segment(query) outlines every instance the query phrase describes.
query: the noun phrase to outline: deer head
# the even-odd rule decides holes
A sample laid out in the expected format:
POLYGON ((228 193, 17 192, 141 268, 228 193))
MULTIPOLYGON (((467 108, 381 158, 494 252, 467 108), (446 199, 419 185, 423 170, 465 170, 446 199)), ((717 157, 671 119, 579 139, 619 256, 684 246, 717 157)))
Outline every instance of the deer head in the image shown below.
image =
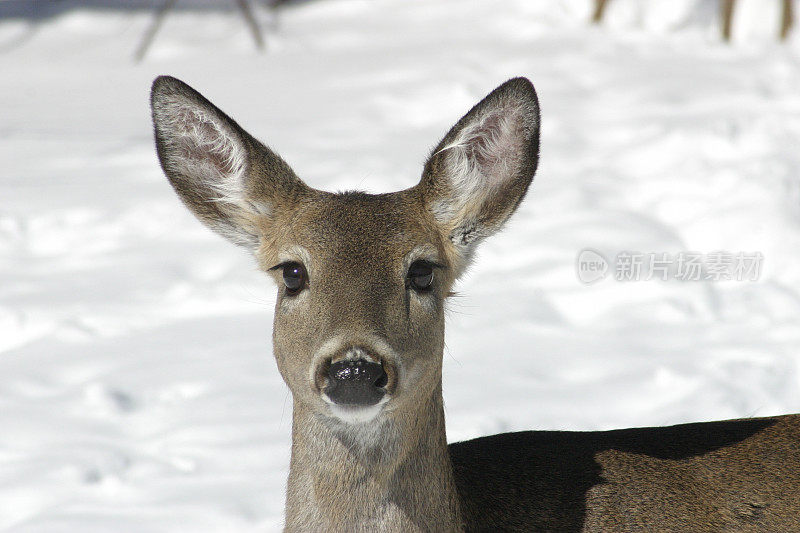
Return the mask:
POLYGON ((440 394, 445 300, 481 240, 498 231, 523 199, 537 167, 539 136, 539 110, 534 88, 526 78, 511 79, 493 91, 456 123, 427 159, 419 184, 403 191, 375 195, 358 192, 330 193, 309 188, 281 158, 189 86, 173 77, 158 77, 152 87, 152 107, 158 153, 163 170, 183 202, 205 225, 252 253, 262 270, 274 278, 278 291, 274 322, 274 356, 296 403, 333 427, 357 427, 415 415, 421 405, 440 394))

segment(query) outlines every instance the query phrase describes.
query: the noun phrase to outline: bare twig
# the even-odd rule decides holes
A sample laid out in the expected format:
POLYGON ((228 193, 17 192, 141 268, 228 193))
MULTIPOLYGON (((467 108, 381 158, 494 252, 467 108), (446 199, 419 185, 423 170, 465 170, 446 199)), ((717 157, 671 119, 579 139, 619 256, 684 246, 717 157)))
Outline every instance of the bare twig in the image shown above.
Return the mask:
POLYGON ((793 25, 793 11, 792 0, 783 0, 782 5, 782 12, 780 32, 780 39, 785 40, 788 36, 789 33, 793 25))
POLYGON ((607 6, 608 0, 595 0, 595 9, 592 18, 592 22, 595 24, 599 24, 602 20, 606 6, 607 6))
POLYGON ((735 0, 722 0, 722 36, 725 41, 730 41, 732 28, 732 23, 735 0))
POLYGON ((164 4, 161 6, 147 31, 134 56, 136 62, 141 62, 144 57, 156 34, 168 12, 174 5, 177 0, 165 0, 164 4))
MULTIPOLYGON (((147 30, 134 56, 135 62, 141 62, 145 56, 164 20, 169 11, 173 8, 177 0, 165 0, 157 12, 150 26, 147 30)), ((255 18, 247 0, 235 0, 255 41, 257 49, 264 50, 264 40, 259 26, 255 18)))
POLYGON ((237 4, 245 19, 245 21, 248 26, 255 41, 258 49, 264 49, 264 42, 259 25, 255 19, 248 3, 246 0, 237 0, 237 4))

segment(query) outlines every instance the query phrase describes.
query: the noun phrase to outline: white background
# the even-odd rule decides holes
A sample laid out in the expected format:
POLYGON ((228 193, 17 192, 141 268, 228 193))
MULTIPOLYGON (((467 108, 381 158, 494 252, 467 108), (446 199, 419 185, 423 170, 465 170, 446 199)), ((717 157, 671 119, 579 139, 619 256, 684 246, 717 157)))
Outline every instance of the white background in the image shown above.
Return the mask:
POLYGON ((777 44, 778 1, 740 1, 731 46, 719 42, 716 0, 613 0, 602 27, 588 25, 590 1, 328 0, 288 7, 275 18, 259 5, 257 16, 268 32, 267 53, 258 54, 233 2, 218 9, 195 9, 185 0, 168 17, 143 64, 130 59, 152 18, 151 2, 104 2, 114 9, 78 8, 78 2, 1 2, 0 21, 0 530, 19 532, 273 531, 280 528, 290 443, 291 400, 272 359, 270 339, 274 288, 248 256, 201 226, 182 206, 160 172, 153 147, 148 105, 149 84, 157 74, 172 74, 190 83, 282 155, 312 187, 390 192, 415 184, 428 151, 455 121, 492 88, 511 76, 526 75, 536 84, 543 112, 541 163, 533 188, 506 231, 486 243, 449 306, 444 388, 450 441, 519 429, 602 429, 795 412, 800 410, 800 38, 777 44), (574 269, 578 251, 588 247, 604 252, 762 252, 765 261, 758 282, 579 282, 574 269))

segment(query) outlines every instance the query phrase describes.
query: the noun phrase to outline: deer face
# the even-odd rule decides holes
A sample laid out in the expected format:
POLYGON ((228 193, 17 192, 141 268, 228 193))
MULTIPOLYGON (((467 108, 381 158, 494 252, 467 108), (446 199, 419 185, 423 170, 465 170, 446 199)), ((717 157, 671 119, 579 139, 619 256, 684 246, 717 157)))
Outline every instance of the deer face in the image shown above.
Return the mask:
POLYGON ((350 422, 368 421, 381 412, 399 409, 416 396, 433 391, 440 378, 444 323, 443 308, 451 281, 443 240, 414 190, 384 195, 316 193, 295 212, 290 231, 269 249, 258 255, 261 265, 274 277, 279 290, 274 323, 274 351, 280 369, 296 400, 305 402, 317 411, 350 422))
POLYGON ((492 92, 457 123, 434 150, 416 187, 380 196, 354 192, 334 194, 311 189, 302 182, 283 161, 195 91, 175 78, 159 77, 153 85, 152 101, 157 147, 163 170, 185 204, 205 224, 253 253, 262 269, 274 278, 278 289, 274 326, 274 351, 280 370, 296 401, 335 424, 365 424, 412 410, 415 403, 429 398, 440 387, 444 328, 444 300, 471 257, 478 242, 499 229, 521 201, 535 172, 538 152, 538 104, 531 83, 518 77, 492 92))

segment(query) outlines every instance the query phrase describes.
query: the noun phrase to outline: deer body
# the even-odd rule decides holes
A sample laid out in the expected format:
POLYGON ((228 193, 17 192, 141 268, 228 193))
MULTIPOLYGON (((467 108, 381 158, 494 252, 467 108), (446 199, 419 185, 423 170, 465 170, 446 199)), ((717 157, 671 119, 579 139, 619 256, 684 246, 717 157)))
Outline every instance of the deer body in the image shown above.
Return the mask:
POLYGON ((466 530, 571 531, 602 532, 659 531, 716 532, 800 532, 800 422, 796 415, 599 432, 520 432, 487 437, 450 445, 466 530))
POLYGON ((482 239, 498 231, 524 198, 538 162, 539 110, 534 88, 525 78, 510 80, 491 93, 456 124, 433 151, 416 186, 392 194, 330 193, 307 187, 284 161, 195 91, 175 78, 161 77, 154 82, 151 100, 158 152, 164 172, 187 207, 205 224, 250 252, 279 287, 274 320, 273 349, 279 369, 293 396, 292 454, 286 504, 286 531, 597 531, 676 530, 711 531, 800 530, 798 485, 800 425, 797 416, 599 433, 532 432, 505 434, 447 446, 441 386, 445 299, 482 239))

